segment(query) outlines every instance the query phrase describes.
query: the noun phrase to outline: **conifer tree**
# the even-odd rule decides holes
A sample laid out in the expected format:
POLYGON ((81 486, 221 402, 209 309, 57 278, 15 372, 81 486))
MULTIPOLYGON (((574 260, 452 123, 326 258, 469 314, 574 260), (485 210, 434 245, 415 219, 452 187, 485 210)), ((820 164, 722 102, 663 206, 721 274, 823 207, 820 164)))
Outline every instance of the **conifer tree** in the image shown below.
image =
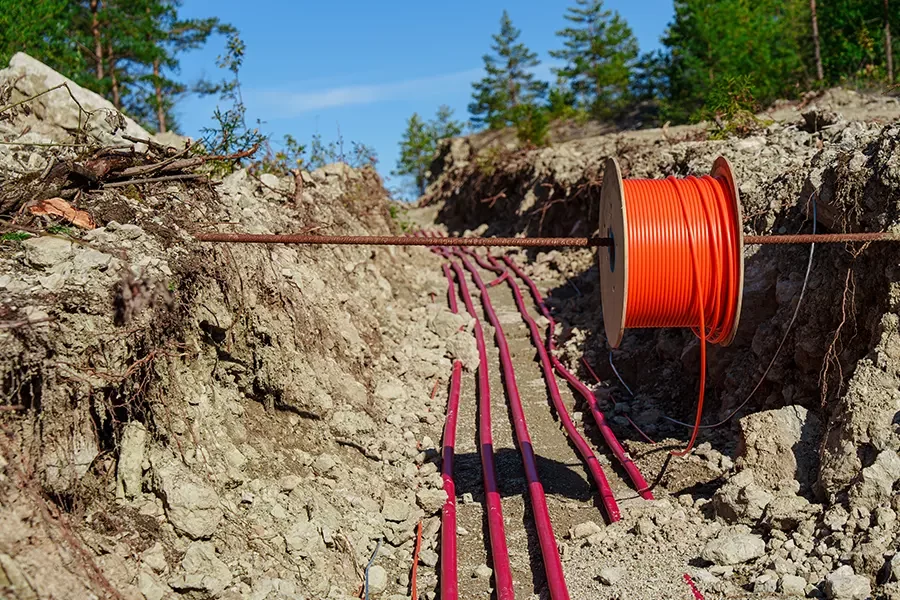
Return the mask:
POLYGON ((517 114, 521 114, 523 106, 534 106, 543 99, 547 92, 548 84, 536 79, 531 70, 540 64, 536 53, 530 51, 524 44, 517 41, 521 33, 512 23, 508 14, 505 10, 501 19, 500 32, 492 36, 494 42, 492 46, 493 54, 483 55, 486 77, 473 84, 473 101, 468 108, 473 124, 494 129, 516 124, 517 114))
POLYGON ((82 85, 107 97, 111 102, 150 129, 165 131, 173 128, 172 109, 178 99, 188 93, 216 93, 221 88, 201 82, 188 85, 177 79, 180 56, 186 51, 203 46, 214 33, 229 34, 235 30, 214 18, 184 20, 177 15, 183 0, 0 0, 0 64, 5 64, 16 51, 24 51, 82 85))
POLYGON ((458 136, 462 133, 462 124, 453 119, 453 112, 448 106, 442 105, 438 110, 434 119, 426 123, 416 112, 407 120, 407 127, 401 139, 400 146, 400 155, 394 175, 411 177, 417 193, 420 195, 424 193, 427 182, 428 169, 440 141, 447 138, 458 136))
POLYGON ((5 67, 11 57, 17 52, 24 52, 45 62, 49 66, 62 73, 69 74, 77 83, 83 83, 87 79, 83 76, 89 68, 70 33, 70 25, 74 17, 74 9, 69 0, 44 0, 38 1, 0 0, 0 68, 5 67))
POLYGON ((554 70, 561 79, 567 80, 580 105, 598 117, 613 117, 627 105, 633 66, 638 56, 638 45, 632 30, 618 12, 605 9, 602 0, 576 0, 576 6, 570 7, 565 17, 572 25, 556 33, 564 39, 564 49, 550 51, 552 57, 566 61, 566 67, 554 70))

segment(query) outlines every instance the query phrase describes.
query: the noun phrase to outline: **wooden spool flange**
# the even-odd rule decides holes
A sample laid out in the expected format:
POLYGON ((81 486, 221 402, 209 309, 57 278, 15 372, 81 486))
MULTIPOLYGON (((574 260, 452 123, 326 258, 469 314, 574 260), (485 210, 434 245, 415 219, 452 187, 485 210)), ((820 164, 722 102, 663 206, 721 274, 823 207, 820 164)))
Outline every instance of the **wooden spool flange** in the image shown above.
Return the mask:
MULTIPOLYGON (((611 246, 598 249, 602 310, 607 341, 612 349, 620 346, 625 331, 628 299, 629 254, 627 203, 620 168, 615 158, 609 158, 606 162, 600 197, 599 218, 599 235, 612 238, 611 246)), ((730 163, 723 157, 718 157, 714 162, 711 175, 725 180, 730 189, 730 196, 734 203, 735 227, 739 234, 739 257, 740 262, 736 316, 733 328, 720 345, 729 345, 733 340, 739 323, 744 285, 743 221, 738 189, 735 183, 730 163)))

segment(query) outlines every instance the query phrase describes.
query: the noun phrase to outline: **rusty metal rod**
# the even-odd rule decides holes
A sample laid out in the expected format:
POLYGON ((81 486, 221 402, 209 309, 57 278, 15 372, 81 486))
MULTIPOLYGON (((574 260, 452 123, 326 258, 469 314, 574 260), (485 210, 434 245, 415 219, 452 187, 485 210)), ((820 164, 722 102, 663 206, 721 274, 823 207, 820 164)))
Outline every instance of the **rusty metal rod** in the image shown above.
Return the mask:
POLYGON ((900 235, 888 232, 872 232, 870 233, 842 233, 820 234, 795 234, 760 236, 744 236, 744 244, 796 244, 864 242, 895 242, 900 241, 900 235))
POLYGON ((209 233, 195 235, 198 241, 240 243, 258 243, 271 244, 276 243, 326 245, 388 245, 411 246, 491 246, 546 247, 586 247, 607 246, 611 243, 609 238, 511 238, 493 237, 483 238, 471 237, 465 238, 457 237, 354 236, 241 234, 236 233, 209 233))
MULTIPOLYGON (((202 233, 195 236, 197 240, 205 242, 322 245, 373 245, 428 246, 501 247, 604 247, 612 245, 612 238, 598 237, 562 237, 558 238, 544 237, 464 237, 360 236, 247 234, 241 233, 202 233)), ((900 234, 885 232, 869 233, 850 233, 744 236, 744 244, 796 244, 864 242, 900 242, 900 234)))

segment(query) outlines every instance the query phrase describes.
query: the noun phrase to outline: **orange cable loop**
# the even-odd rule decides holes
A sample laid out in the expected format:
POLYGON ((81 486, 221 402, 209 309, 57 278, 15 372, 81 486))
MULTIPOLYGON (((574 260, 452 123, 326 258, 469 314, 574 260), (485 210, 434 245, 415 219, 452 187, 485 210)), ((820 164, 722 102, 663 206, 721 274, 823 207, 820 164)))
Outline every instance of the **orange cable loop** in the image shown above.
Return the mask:
POLYGON ((725 178, 706 176, 681 179, 670 177, 664 180, 624 180, 623 185, 628 222, 629 268, 625 328, 668 327, 690 327, 700 340, 701 378, 694 430, 686 449, 671 454, 682 457, 692 449, 698 434, 705 395, 706 375, 706 345, 727 341, 738 317, 741 260, 740 233, 734 200, 725 178))
POLYGON ((422 540, 423 526, 423 522, 420 520, 417 527, 416 543, 413 558, 413 562, 411 572, 411 600, 418 600, 417 583, 417 570, 422 540))

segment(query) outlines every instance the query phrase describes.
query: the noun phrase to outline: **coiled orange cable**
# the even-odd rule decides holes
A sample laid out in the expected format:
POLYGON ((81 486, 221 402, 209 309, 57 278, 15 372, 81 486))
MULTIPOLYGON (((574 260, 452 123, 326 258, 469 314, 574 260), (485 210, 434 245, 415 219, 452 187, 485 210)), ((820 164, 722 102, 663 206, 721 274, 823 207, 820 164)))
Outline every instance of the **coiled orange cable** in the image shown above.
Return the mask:
POLYGON ((629 266, 625 328, 660 327, 690 327, 700 339, 701 378, 694 430, 686 449, 672 454, 682 457, 691 450, 697 438, 705 395, 706 373, 706 343, 716 344, 728 340, 737 320, 740 288, 741 246, 736 204, 725 178, 706 176, 681 179, 670 177, 664 180, 623 180, 627 217, 629 266))

